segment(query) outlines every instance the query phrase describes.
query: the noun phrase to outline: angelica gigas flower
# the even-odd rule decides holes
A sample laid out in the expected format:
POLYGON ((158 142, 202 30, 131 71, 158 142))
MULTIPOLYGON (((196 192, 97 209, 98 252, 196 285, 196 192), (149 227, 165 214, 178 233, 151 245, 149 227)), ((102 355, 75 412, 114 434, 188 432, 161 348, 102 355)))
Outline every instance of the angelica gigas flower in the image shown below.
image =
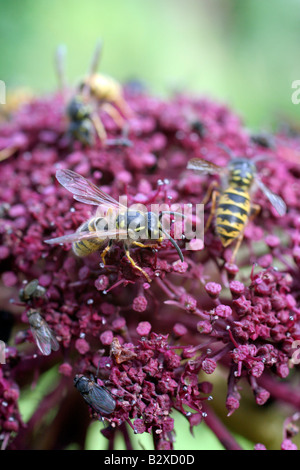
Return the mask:
MULTIPOLYGON (((243 389, 252 390, 254 406, 264 406, 271 396, 273 402, 286 402, 296 410, 300 408, 300 394, 288 378, 298 373, 294 352, 300 337, 299 271, 300 267, 300 202, 298 137, 273 136, 274 145, 267 147, 253 140, 238 117, 226 107, 210 100, 177 96, 167 102, 128 87, 125 97, 134 114, 127 122, 126 144, 117 125, 105 113, 101 118, 107 132, 107 145, 99 141, 87 149, 67 138, 63 99, 60 95, 34 99, 15 113, 11 120, 0 124, 0 145, 14 150, 11 156, 0 163, 0 268, 2 309, 13 314, 14 324, 5 340, 8 344, 6 362, 0 369, 0 440, 3 448, 34 448, 37 434, 51 408, 57 409, 57 418, 47 427, 53 438, 49 447, 59 447, 61 422, 72 419, 81 434, 75 437, 82 444, 84 440, 89 416, 100 418, 73 388, 74 376, 98 375, 95 380, 111 394, 116 403, 115 410, 102 417, 107 426, 102 430, 113 448, 116 428, 128 438, 126 427, 131 427, 135 434, 152 433, 155 449, 173 449, 176 429, 173 411, 177 410, 184 416, 192 432, 205 421, 221 441, 231 448, 238 448, 229 431, 231 416, 243 403, 243 389), (234 155, 251 158, 260 153, 269 158, 258 164, 258 169, 269 188, 285 200, 289 211, 281 218, 259 191, 253 193, 253 202, 261 203, 262 210, 246 227, 244 240, 233 265, 231 261, 232 248, 223 248, 212 223, 202 240, 196 240, 187 248, 185 239, 177 240, 184 256, 182 262, 168 239, 146 248, 131 245, 130 253, 136 264, 147 274, 147 278, 127 260, 121 243, 114 242, 103 263, 99 250, 84 258, 75 257, 69 245, 47 245, 44 240, 74 232, 93 215, 93 207, 76 201, 55 179, 57 169, 68 169, 79 173, 114 198, 126 193, 129 204, 142 203, 150 209, 151 204, 200 204, 213 180, 212 176, 197 175, 185 169, 190 158, 203 158, 225 167, 229 158, 220 143, 230 148, 234 155), (56 364, 59 376, 57 388, 38 405, 26 429, 18 409, 19 390, 31 384, 33 378, 56 364), (36 309, 56 336, 61 348, 45 358, 39 351, 30 333, 27 312, 36 309), (223 388, 227 388, 222 404, 228 415, 224 427, 213 400, 218 393, 213 384, 218 373, 223 378, 223 388), (20 300, 19 291, 35 278, 44 290, 44 296, 20 300)), ((283 449, 293 449, 292 436, 288 435, 281 444, 283 449)), ((211 205, 209 201, 205 207, 205 219, 210 214, 211 205)), ((256 444, 256 449, 269 448, 267 443, 256 444)), ((0 315, 1 335, 4 331, 4 321, 0 315)), ((75 438, 66 423, 70 438, 75 438)))

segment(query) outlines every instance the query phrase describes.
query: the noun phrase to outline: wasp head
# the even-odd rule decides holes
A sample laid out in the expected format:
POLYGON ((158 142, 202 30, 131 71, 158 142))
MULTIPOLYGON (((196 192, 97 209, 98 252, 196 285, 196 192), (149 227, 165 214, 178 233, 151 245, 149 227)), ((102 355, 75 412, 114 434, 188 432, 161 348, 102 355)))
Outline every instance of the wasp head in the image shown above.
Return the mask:
POLYGON ((256 167, 254 162, 245 158, 236 158, 231 161, 229 165, 230 177, 231 180, 239 185, 250 186, 252 183, 256 174, 256 167))

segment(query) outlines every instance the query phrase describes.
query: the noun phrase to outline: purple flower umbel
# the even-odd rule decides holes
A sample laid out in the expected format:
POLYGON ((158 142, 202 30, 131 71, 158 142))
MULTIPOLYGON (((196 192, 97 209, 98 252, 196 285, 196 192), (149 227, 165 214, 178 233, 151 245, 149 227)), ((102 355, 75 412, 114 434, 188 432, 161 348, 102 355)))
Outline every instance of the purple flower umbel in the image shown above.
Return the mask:
MULTIPOLYGON (((152 432, 155 449, 173 449, 175 423, 171 412, 176 409, 188 419, 191 431, 204 420, 223 444, 232 449, 240 448, 213 406, 215 393, 213 377, 221 370, 227 377, 227 397, 222 404, 230 417, 240 405, 242 390, 251 389, 257 405, 263 406, 269 399, 287 402, 297 412, 300 407, 300 388, 294 386, 298 372, 296 348, 300 339, 300 190, 299 137, 276 135, 272 146, 262 145, 251 137, 235 114, 224 106, 207 100, 178 96, 167 102, 128 86, 125 98, 135 115, 127 121, 128 133, 124 139, 115 122, 107 115, 100 116, 107 132, 107 146, 97 140, 93 147, 85 148, 67 137, 63 100, 60 95, 31 100, 0 126, 0 148, 14 148, 13 155, 0 163, 0 249, 1 287, 0 338, 7 342, 6 362, 0 369, 0 438, 3 448, 36 448, 36 429, 52 407, 58 406, 57 416, 48 427, 51 437, 46 448, 61 448, 75 440, 82 446, 89 421, 86 415, 88 407, 72 383, 75 375, 96 376, 97 385, 104 387, 117 403, 113 412, 102 416, 106 425, 103 431, 113 449, 116 430, 122 431, 128 448, 132 446, 127 431, 128 424, 136 434, 152 432), (103 265, 99 251, 83 258, 74 257, 70 245, 47 245, 44 240, 73 232, 93 214, 92 207, 76 201, 55 179, 57 169, 70 169, 85 177, 116 199, 123 194, 127 195, 129 204, 200 204, 215 176, 198 175, 185 169, 190 158, 202 158, 224 167, 230 159, 219 143, 230 148, 234 155, 249 158, 262 154, 269 158, 258 163, 258 171, 270 189, 283 198, 289 210, 281 218, 261 192, 253 192, 253 201, 261 205, 260 214, 246 226, 244 239, 234 264, 230 264, 232 247, 223 248, 212 224, 205 235, 204 243, 196 243, 196 250, 187 250, 184 241, 178 241, 184 255, 183 263, 167 238, 153 249, 132 247, 130 252, 137 265, 146 272, 150 282, 128 262, 121 244, 114 243, 103 265), (41 402, 25 428, 18 410, 19 390, 54 364, 58 364, 61 377, 57 387, 41 402), (59 342, 59 350, 43 356, 38 349, 28 323, 28 311, 37 310, 59 342), (36 278, 43 294, 19 299, 19 291, 36 278), (4 339, 4 312, 13 314, 14 327, 4 339)), ((285 433, 282 448, 294 448, 291 434, 285 433)), ((210 214, 211 205, 210 201, 205 207, 205 218, 210 214)), ((91 408, 91 416, 102 417, 91 408)))

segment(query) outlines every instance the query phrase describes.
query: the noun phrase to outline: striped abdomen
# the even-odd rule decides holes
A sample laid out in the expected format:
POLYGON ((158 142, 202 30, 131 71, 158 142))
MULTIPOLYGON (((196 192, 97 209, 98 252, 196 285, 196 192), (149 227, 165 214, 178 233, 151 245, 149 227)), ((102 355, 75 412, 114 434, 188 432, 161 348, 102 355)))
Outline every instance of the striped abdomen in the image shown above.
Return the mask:
POLYGON ((218 202, 218 206, 216 212, 216 231, 221 240, 223 246, 226 247, 232 243, 239 235, 243 230, 248 220, 251 206, 249 191, 247 187, 235 186, 229 186, 221 195, 218 202))
MULTIPOLYGON (((72 244, 73 252, 78 256, 83 257, 88 255, 93 252, 97 251, 104 243, 105 239, 95 238, 96 239, 85 240, 81 240, 72 244)), ((77 232, 85 232, 90 231, 88 232, 96 231, 96 224, 100 217, 94 217, 83 223, 78 229, 77 232)))

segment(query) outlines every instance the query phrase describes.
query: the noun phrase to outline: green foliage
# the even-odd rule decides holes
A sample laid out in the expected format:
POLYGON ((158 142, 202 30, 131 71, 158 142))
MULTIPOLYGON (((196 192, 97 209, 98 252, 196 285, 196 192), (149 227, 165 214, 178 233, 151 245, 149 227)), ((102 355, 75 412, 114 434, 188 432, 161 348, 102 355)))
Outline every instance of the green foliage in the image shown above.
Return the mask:
POLYGON ((291 103, 291 82, 300 78, 298 47, 300 40, 300 12, 298 0, 242 0, 214 0, 210 2, 203 0, 126 0, 88 0, 84 2, 77 0, 38 0, 0 0, 1 9, 0 26, 1 37, 0 76, 10 86, 29 86, 38 91, 52 90, 56 85, 53 58, 56 45, 64 42, 68 48, 68 78, 71 84, 86 71, 95 42, 100 36, 105 41, 101 70, 114 76, 122 81, 134 78, 146 81, 153 92, 167 94, 171 91, 181 89, 207 94, 228 103, 242 115, 249 126, 269 126, 277 121, 278 115, 298 116, 298 108, 291 103))

